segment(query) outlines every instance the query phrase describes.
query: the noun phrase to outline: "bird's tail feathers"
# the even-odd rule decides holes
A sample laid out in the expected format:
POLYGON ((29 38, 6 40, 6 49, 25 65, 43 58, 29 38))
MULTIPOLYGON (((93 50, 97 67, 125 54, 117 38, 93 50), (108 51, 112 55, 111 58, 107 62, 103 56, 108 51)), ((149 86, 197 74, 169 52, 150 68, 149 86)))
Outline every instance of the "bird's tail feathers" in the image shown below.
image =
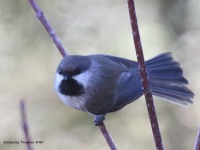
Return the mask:
POLYGON ((173 60, 171 53, 165 53, 147 61, 146 64, 147 70, 149 75, 149 79, 151 84, 152 92, 153 94, 167 99, 175 103, 186 105, 189 103, 192 103, 192 99, 194 95, 192 91, 187 87, 185 86, 189 83, 188 82, 183 76, 183 72, 181 68, 180 67, 179 63, 173 60))

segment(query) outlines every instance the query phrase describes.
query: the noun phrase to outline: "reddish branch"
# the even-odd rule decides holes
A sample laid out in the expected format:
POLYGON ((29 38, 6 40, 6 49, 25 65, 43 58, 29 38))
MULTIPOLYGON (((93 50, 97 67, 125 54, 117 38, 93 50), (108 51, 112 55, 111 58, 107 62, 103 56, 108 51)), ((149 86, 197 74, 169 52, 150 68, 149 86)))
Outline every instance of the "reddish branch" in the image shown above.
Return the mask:
MULTIPOLYGON (((64 47, 59 39, 50 25, 44 15, 42 11, 39 7, 34 0, 29 0, 29 2, 34 11, 35 11, 36 15, 36 16, 41 22, 53 40, 59 51, 63 57, 67 55, 67 53, 64 48, 64 47)), ((112 139, 103 122, 101 122, 103 123, 99 125, 99 127, 102 133, 105 138, 105 139, 110 147, 111 150, 116 150, 116 147, 112 139)))
POLYGON ((49 34, 52 39, 60 52, 63 57, 68 54, 66 53, 68 52, 66 52, 64 47, 59 39, 56 35, 54 31, 48 22, 43 13, 43 11, 42 11, 34 0, 29 0, 29 2, 36 14, 36 16, 41 22, 45 28, 46 30, 49 34))
POLYGON ((200 126, 197 134, 197 137, 195 145, 194 150, 200 150, 200 126))
POLYGON ((106 140, 111 150, 117 150, 117 149, 116 145, 115 145, 113 140, 109 133, 108 132, 106 128, 104 123, 102 122, 99 126, 99 127, 101 131, 104 136, 104 137, 106 140))
POLYGON ((24 134, 25 142, 27 142, 26 146, 27 148, 27 150, 33 150, 32 145, 31 147, 31 143, 28 142, 31 142, 31 138, 29 133, 27 119, 26 113, 24 100, 21 100, 20 102, 20 106, 21 120, 22 129, 24 134))
POLYGON ((160 132, 155 109, 152 95, 147 73, 145 64, 142 46, 138 26, 136 12, 134 2, 134 0, 128 0, 128 4, 130 19, 132 30, 135 47, 138 62, 138 66, 142 80, 144 95, 145 95, 146 103, 150 120, 153 133, 156 147, 157 150, 162 150, 164 149, 160 132))

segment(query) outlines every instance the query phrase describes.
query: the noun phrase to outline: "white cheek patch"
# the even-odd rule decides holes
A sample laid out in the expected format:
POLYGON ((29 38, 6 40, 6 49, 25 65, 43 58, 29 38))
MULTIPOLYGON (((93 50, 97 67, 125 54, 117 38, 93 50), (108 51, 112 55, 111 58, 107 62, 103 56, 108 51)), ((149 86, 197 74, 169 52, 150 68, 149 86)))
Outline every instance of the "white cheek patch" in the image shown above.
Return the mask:
POLYGON ((63 76, 57 73, 56 72, 55 79, 54 86, 57 92, 59 92, 59 88, 61 81, 65 78, 63 76))
POLYGON ((74 79, 78 81, 80 83, 82 83, 85 88, 88 87, 90 80, 90 78, 92 74, 88 71, 84 72, 78 75, 74 76, 74 79))
MULTIPOLYGON (((78 109, 84 111, 85 111, 84 107, 82 106, 86 105, 83 103, 85 103, 85 99, 87 99, 83 96, 67 96, 60 93, 60 91, 59 87, 61 83, 64 78, 63 76, 57 73, 56 73, 55 77, 55 81, 54 86, 56 90, 58 95, 64 104, 68 105, 76 109, 78 109)), ((89 86, 90 78, 92 74, 87 71, 85 72, 84 72, 80 74, 73 77, 76 80, 80 83, 83 84, 84 88, 87 88, 89 86)))

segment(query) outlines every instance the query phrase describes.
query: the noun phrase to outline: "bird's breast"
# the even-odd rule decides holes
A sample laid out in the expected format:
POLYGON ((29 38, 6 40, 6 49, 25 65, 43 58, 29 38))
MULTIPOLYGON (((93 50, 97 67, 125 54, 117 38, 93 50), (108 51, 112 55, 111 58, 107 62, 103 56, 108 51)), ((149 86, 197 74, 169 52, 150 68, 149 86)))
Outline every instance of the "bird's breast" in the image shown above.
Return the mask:
POLYGON ((58 93, 58 95, 64 104, 68 105, 69 106, 79 110, 86 111, 85 108, 86 108, 85 105, 85 100, 86 100, 84 96, 83 95, 81 96, 67 96, 60 93, 58 93))

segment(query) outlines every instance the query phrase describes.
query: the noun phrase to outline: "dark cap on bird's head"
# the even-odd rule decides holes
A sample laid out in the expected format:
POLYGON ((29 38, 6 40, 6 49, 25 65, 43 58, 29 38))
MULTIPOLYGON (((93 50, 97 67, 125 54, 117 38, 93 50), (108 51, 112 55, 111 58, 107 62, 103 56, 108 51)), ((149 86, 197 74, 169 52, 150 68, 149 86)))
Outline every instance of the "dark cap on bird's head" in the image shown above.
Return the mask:
POLYGON ((68 55, 70 56, 65 56, 60 63, 57 69, 57 72, 62 75, 66 75, 66 74, 70 75, 74 76, 72 75, 77 75, 81 73, 86 71, 90 66, 91 63, 89 58, 85 56, 73 55, 68 55))

